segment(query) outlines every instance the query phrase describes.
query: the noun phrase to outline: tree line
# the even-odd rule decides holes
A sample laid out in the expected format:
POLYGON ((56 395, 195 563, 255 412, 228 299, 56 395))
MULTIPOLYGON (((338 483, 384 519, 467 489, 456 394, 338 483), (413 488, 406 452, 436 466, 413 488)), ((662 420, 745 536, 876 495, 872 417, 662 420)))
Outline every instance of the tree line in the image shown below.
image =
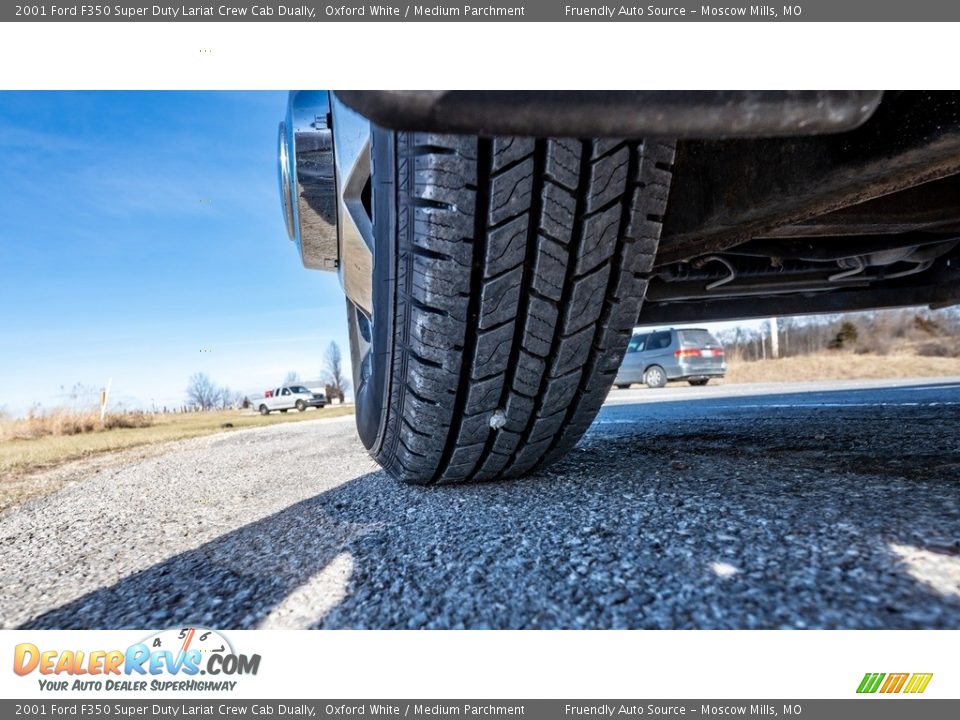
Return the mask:
POLYGON ((776 319, 777 343, 773 342, 770 321, 757 328, 732 328, 718 332, 717 337, 725 347, 728 358, 749 361, 771 358, 776 344, 779 358, 839 350, 885 355, 896 349, 911 347, 917 354, 932 356, 960 356, 960 307, 934 311, 914 308, 843 314, 785 317, 776 319))
MULTIPOLYGON (((214 382, 206 373, 198 372, 190 377, 186 390, 188 404, 196 409, 203 410, 227 409, 250 405, 250 398, 225 386, 221 386, 214 382)), ((344 375, 342 356, 341 350, 336 342, 331 342, 324 355, 324 361, 321 375, 328 400, 338 399, 342 403, 349 388, 349 384, 344 375)), ((304 384, 297 371, 289 371, 283 380, 283 385, 304 384)))

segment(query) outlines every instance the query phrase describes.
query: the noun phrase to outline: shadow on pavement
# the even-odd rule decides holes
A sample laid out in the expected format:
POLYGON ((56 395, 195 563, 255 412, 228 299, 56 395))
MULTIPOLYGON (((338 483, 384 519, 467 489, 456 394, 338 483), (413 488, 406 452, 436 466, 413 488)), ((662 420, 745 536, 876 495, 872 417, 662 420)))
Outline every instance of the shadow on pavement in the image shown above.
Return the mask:
POLYGON ((23 628, 157 628, 192 623, 224 629, 255 627, 275 608, 346 552, 353 563, 339 602, 308 616, 313 627, 676 628, 960 628, 960 405, 912 404, 910 391, 872 390, 820 393, 850 406, 771 407, 791 404, 789 395, 609 407, 569 459, 525 481, 431 489, 404 487, 381 473, 367 474, 30 620, 23 628), (743 404, 768 405, 748 411, 743 404))

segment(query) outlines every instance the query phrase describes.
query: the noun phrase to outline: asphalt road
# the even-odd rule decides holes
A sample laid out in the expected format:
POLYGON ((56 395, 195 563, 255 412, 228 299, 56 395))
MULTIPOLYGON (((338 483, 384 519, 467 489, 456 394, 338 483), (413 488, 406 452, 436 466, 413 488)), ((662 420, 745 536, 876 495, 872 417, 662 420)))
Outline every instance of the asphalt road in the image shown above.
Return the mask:
POLYGON ((285 627, 446 628, 960 628, 960 378, 944 381, 614 390, 594 427, 568 459, 538 476, 514 482, 428 489, 401 486, 377 470, 360 445, 349 418, 281 425, 182 442, 154 457, 83 463, 65 468, 67 487, 0 515, 0 626, 33 628, 162 628, 190 623, 219 628, 285 627))

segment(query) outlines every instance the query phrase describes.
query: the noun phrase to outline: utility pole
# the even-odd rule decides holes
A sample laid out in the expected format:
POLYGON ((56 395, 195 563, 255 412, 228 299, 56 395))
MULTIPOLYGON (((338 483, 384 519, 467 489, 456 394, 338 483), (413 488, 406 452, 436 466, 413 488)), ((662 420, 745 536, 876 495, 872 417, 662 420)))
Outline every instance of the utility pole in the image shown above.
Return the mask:
POLYGON ((100 422, 102 427, 104 423, 107 405, 109 399, 109 395, 112 383, 112 378, 110 378, 105 389, 101 390, 100 399, 100 422))
POLYGON ((771 357, 775 359, 779 358, 779 341, 778 322, 777 317, 771 317, 769 321, 771 341, 771 357))

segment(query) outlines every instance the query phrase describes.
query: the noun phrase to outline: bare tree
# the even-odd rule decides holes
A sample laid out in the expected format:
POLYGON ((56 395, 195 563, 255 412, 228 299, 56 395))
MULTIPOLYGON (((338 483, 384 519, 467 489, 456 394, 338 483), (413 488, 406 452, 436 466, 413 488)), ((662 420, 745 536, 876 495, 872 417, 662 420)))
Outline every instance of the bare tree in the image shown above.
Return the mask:
POLYGON ((235 406, 239 406, 243 402, 242 394, 231 390, 227 387, 222 387, 217 389, 217 402, 221 410, 222 409, 229 409, 235 406))
MULTIPOLYGON (((924 352, 946 352, 960 355, 960 313, 955 309, 932 311, 909 308, 844 314, 831 314, 778 318, 781 357, 790 357, 818 353, 830 349, 847 349, 863 354, 887 355, 898 348, 919 348, 923 343, 934 342, 938 347, 927 347, 924 352)), ((762 326, 758 329, 735 328, 717 332, 726 347, 727 357, 733 360, 753 361, 763 357, 767 341, 773 339, 768 328, 762 326)))
POLYGON ((190 379, 187 388, 187 395, 189 402, 203 410, 209 410, 216 406, 219 399, 219 390, 211 380, 205 373, 200 372, 193 375, 190 379))
POLYGON ((283 384, 286 385, 296 385, 302 383, 301 379, 299 375, 296 371, 289 371, 286 375, 283 384))
POLYGON ((328 390, 328 398, 332 399, 334 392, 341 403, 344 401, 346 391, 349 387, 349 383, 343 375, 342 358, 341 350, 336 342, 332 341, 328 347, 325 356, 325 364, 324 373, 328 390))

